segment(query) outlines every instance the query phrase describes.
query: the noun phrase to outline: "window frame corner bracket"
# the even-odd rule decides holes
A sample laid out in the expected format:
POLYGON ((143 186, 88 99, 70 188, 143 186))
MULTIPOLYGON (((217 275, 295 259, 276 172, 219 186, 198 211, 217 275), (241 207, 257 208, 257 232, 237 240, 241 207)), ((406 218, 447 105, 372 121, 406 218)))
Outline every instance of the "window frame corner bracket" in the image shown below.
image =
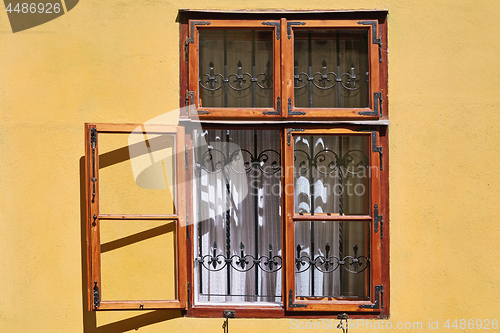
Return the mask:
POLYGON ((359 308, 372 309, 379 309, 384 308, 383 295, 384 291, 383 290, 383 285, 376 285, 375 288, 375 302, 372 304, 365 304, 359 305, 359 308))
POLYGON ((302 132, 306 130, 302 128, 288 128, 286 129, 287 133, 287 145, 290 146, 291 144, 291 132, 302 132))
POLYGON ((262 25, 275 26, 276 28, 276 40, 280 40, 280 22, 268 22, 264 21, 263 23, 262 21, 262 25))
POLYGON ((381 37, 377 38, 377 32, 378 22, 374 20, 361 20, 363 21, 359 21, 356 23, 363 25, 371 25, 372 27, 372 44, 378 44, 379 52, 379 61, 381 64, 382 60, 382 39, 381 37))
POLYGON ((293 302, 293 292, 291 288, 289 291, 288 307, 289 306, 291 308, 302 308, 307 307, 307 304, 298 304, 293 302))

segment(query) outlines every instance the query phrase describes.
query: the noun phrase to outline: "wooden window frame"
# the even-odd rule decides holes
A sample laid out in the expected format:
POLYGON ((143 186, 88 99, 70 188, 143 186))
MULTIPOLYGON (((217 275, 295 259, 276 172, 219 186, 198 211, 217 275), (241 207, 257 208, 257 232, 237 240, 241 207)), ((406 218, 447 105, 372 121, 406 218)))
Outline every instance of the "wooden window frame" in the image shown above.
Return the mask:
POLYGON ((85 124, 86 205, 87 217, 86 235, 87 247, 87 288, 88 306, 90 311, 101 310, 120 310, 183 309, 187 308, 187 271, 181 268, 186 267, 186 201, 185 182, 185 160, 177 155, 185 149, 185 137, 184 128, 177 126, 129 124, 85 124), (176 213, 171 215, 119 214, 101 214, 99 203, 99 133, 128 133, 135 132, 142 126, 142 133, 153 134, 175 134, 176 162, 176 213), (111 301, 102 300, 101 275, 101 257, 100 226, 101 220, 117 220, 131 223, 135 220, 162 221, 176 221, 176 232, 177 300, 133 300, 111 301))
POLYGON ((192 17, 181 24, 181 100, 181 106, 189 107, 184 117, 205 120, 254 120, 277 121, 283 120, 306 121, 327 119, 332 120, 373 120, 388 119, 387 108, 387 79, 387 45, 386 12, 375 12, 375 16, 368 12, 334 13, 330 15, 306 13, 302 14, 292 13, 287 14, 257 15, 251 16, 240 14, 231 15, 232 19, 227 19, 222 15, 187 15, 192 17), (274 33, 274 79, 274 87, 273 108, 231 108, 199 107, 198 53, 199 29, 215 29, 217 28, 235 29, 240 28, 272 29, 274 33), (370 74, 369 91, 369 108, 302 108, 294 106, 293 53, 294 31, 313 28, 368 30, 369 70, 370 74))
MULTIPOLYGON (((368 215, 311 214, 298 214, 294 212, 294 197, 290 194, 285 194, 285 216, 286 220, 285 229, 286 236, 285 267, 286 271, 285 275, 287 292, 286 311, 326 311, 349 312, 377 312, 381 311, 370 306, 376 307, 375 303, 368 300, 359 301, 343 299, 337 300, 296 300, 295 293, 295 223, 300 223, 306 221, 322 221, 369 222, 370 261, 369 268, 369 281, 370 299, 373 300, 377 297, 375 293, 375 285, 382 285, 381 252, 381 237, 375 226, 375 204, 377 208, 377 215, 379 215, 378 208, 380 204, 380 161, 378 152, 369 149, 369 167, 370 171, 369 182, 369 206, 370 210, 368 215)), ((294 158, 294 136, 321 135, 352 136, 364 136, 369 138, 369 147, 372 147, 378 133, 374 137, 372 133, 346 128, 335 128, 333 129, 301 129, 300 132, 293 129, 288 129, 290 144, 286 144, 284 153, 285 159, 285 188, 294 190, 294 172, 293 168, 294 158)))
MULTIPOLYGON (((250 306, 229 304, 225 306, 204 304, 197 304, 194 292, 190 293, 189 306, 187 310, 187 316, 213 318, 222 316, 223 311, 229 309, 234 310, 237 318, 336 318, 339 313, 348 313, 349 318, 387 318, 389 313, 389 265, 388 198, 388 167, 388 161, 387 154, 381 154, 377 149, 381 147, 381 151, 387 151, 387 126, 376 126, 364 127, 348 125, 315 125, 291 126, 287 124, 267 124, 257 127, 261 129, 281 130, 282 169, 292 174, 282 174, 283 184, 282 191, 286 187, 293 187, 293 171, 289 166, 293 166, 293 145, 288 146, 288 134, 292 143, 294 135, 315 134, 367 136, 369 141, 369 151, 370 167, 379 170, 374 179, 370 179, 370 197, 369 214, 365 216, 348 215, 340 216, 336 215, 316 214, 313 218, 293 213, 294 205, 293 195, 286 195, 283 191, 282 200, 282 248, 283 258, 282 291, 282 307, 265 305, 257 306, 250 306), (355 221, 369 221, 370 235, 370 297, 361 301, 348 300, 326 301, 313 301, 295 300, 294 261, 294 233, 293 222, 298 221, 309 220, 355 221), (378 215, 383 216, 383 224, 378 225, 379 231, 374 232, 374 204, 378 204, 378 215), (383 285, 383 295, 376 295, 375 286, 383 285), (289 301, 289 290, 293 289, 293 302, 289 301), (308 307, 293 307, 297 304, 306 304, 308 307), (300 132, 296 131, 296 127, 301 127, 300 132), (380 296, 381 302, 375 302, 380 296), (380 235, 383 231, 383 241, 380 235)), ((189 283, 194 289, 195 283, 194 266, 195 268, 194 249, 195 243, 194 226, 189 230, 187 254, 189 283)), ((203 129, 256 129, 250 125, 233 124, 206 124, 203 129)), ((193 155, 189 156, 189 165, 193 165, 193 155)))
POLYGON ((189 108, 189 115, 192 117, 201 117, 205 119, 226 119, 230 118, 245 119, 253 119, 262 117, 266 112, 270 118, 279 117, 279 109, 281 104, 278 100, 281 94, 281 80, 273 80, 273 108, 261 108, 207 107, 199 106, 200 97, 199 88, 199 52, 199 33, 200 29, 251 29, 268 30, 273 32, 273 78, 281 77, 280 63, 281 47, 280 39, 278 39, 278 26, 281 22, 274 20, 266 21, 266 22, 255 20, 236 21, 220 20, 211 20, 207 21, 189 20, 190 32, 190 38, 193 42, 187 42, 189 49, 189 63, 191 64, 189 72, 189 89, 192 93, 195 106, 194 108, 189 108))

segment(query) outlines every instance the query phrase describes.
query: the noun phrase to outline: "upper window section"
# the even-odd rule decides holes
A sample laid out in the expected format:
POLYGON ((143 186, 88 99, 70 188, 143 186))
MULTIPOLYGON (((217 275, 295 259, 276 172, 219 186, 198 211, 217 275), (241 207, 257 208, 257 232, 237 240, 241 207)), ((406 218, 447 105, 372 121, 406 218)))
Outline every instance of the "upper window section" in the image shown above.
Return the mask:
POLYGON ((187 31, 186 48, 187 70, 189 74, 187 82, 186 105, 190 105, 189 116, 198 116, 202 119, 254 119, 277 120, 281 119, 308 120, 375 120, 383 118, 383 102, 386 98, 385 62, 382 50, 383 39, 378 20, 290 20, 282 18, 278 20, 190 20, 187 31))
POLYGON ((313 29, 297 31, 294 35, 294 93, 295 107, 306 108, 362 108, 369 107, 369 85, 368 30, 313 29))
POLYGON ((239 29, 230 30, 224 29, 207 29, 199 31, 199 107, 236 108, 273 108, 273 32, 269 30, 239 29))

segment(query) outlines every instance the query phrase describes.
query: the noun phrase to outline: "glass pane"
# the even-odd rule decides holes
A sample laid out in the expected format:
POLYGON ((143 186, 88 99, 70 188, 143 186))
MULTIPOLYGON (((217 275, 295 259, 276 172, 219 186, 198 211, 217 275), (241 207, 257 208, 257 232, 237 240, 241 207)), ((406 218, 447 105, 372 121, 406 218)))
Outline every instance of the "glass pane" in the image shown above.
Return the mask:
POLYGON ((281 236, 281 175, 280 132, 268 130, 210 130, 201 133, 197 141, 206 141, 208 146, 199 145, 200 149, 196 153, 197 170, 195 175, 198 195, 194 205, 198 216, 197 231, 197 243, 195 247, 197 298, 199 302, 221 303, 230 302, 267 302, 281 305, 281 275, 282 259, 281 236))
POLYGON ((101 214, 175 214, 175 136, 171 134, 150 134, 146 136, 141 133, 100 133, 98 137, 99 155, 99 201, 101 214))
POLYGON ((156 221, 134 220, 123 221, 111 220, 101 220, 100 228, 101 254, 102 299, 106 301, 131 300, 177 300, 176 274, 177 270, 176 257, 176 221, 156 221))
POLYGON ((315 297, 319 298, 330 297, 363 298, 369 296, 369 222, 358 222, 308 221, 308 222, 295 222, 295 265, 296 297, 315 297))
POLYGON ((200 29, 199 38, 199 76, 200 106, 205 107, 273 107, 273 32, 269 30, 244 30, 200 29))
POLYGON ((367 136, 312 135, 311 135, 296 135, 294 139, 294 201, 295 213, 303 214, 326 213, 345 215, 367 215, 369 211, 369 178, 370 174, 368 145, 369 141, 367 136))
POLYGON ((361 108, 369 106, 369 77, 368 30, 345 30, 317 29, 315 30, 298 30, 294 32, 294 87, 295 107, 306 108, 361 108))

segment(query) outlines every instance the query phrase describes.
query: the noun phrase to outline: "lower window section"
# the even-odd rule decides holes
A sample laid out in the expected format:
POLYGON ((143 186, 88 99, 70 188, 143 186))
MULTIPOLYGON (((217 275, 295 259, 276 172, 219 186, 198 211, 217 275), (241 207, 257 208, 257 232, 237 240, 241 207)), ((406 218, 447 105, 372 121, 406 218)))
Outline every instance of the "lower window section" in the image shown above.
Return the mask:
POLYGON ((235 303, 281 305, 282 275, 281 222, 281 167, 280 130, 208 130, 196 133, 195 152, 195 211, 197 215, 195 254, 195 292, 197 304, 235 303))
POLYGON ((295 286, 297 299, 352 298, 369 298, 369 222, 321 221, 302 221, 295 223, 295 286))

